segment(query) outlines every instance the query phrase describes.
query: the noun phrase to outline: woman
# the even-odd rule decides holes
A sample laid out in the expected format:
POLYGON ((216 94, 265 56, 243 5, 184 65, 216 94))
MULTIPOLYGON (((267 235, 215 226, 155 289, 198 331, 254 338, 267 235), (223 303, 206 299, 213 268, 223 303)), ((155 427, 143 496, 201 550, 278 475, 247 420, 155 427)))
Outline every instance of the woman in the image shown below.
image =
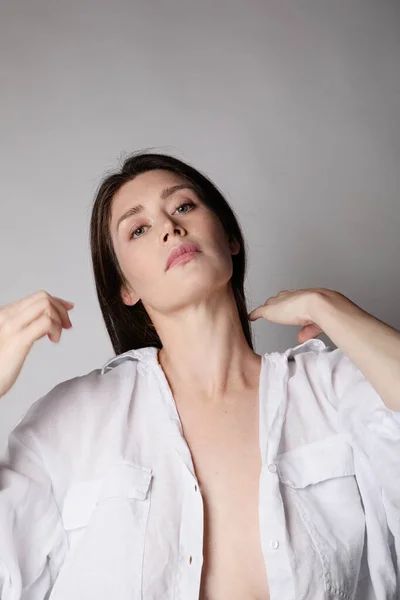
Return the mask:
MULTIPOLYGON (((91 221, 91 248, 98 300, 116 354, 100 369, 61 383, 34 404, 11 434, 0 478, 0 599, 65 600, 102 599, 265 600, 340 598, 362 600, 399 598, 400 514, 400 333, 365 312, 340 293, 322 288, 284 291, 248 314, 244 290, 246 258, 243 236, 232 209, 211 181, 192 167, 169 155, 137 153, 125 161, 120 171, 105 178, 96 194, 91 221), (248 321, 261 317, 283 324, 300 325, 299 345, 282 353, 255 353, 248 321), (323 330, 339 347, 334 349, 315 339, 323 330)), ((32 344, 43 335, 58 343, 63 328, 71 327, 69 302, 42 291, 0 309, 1 396, 14 384, 32 344)))

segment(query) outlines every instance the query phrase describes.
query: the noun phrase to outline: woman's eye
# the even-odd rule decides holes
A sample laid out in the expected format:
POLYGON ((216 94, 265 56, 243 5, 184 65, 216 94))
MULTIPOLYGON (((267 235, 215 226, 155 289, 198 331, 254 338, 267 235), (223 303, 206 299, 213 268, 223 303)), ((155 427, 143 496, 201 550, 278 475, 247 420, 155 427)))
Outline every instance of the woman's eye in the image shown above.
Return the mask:
MULTIPOLYGON (((180 210, 178 209, 181 208, 185 206, 193 207, 195 205, 191 202, 186 202, 188 203, 185 203, 179 206, 178 207, 176 210, 180 210)), ((180 214, 182 214, 181 212, 180 214)))
MULTIPOLYGON (((135 238, 135 239, 139 236, 135 236, 135 233, 141 229, 143 229, 144 226, 141 226, 137 228, 132 231, 129 237, 130 239, 135 238)), ((140 235, 139 237, 141 237, 140 235)))
MULTIPOLYGON (((146 227, 145 225, 141 225, 133 230, 130 234, 129 239, 137 239, 138 237, 142 237, 141 235, 137 236, 135 235, 137 231, 138 231, 146 227)), ((180 205, 176 208, 176 211, 180 211, 178 210, 183 207, 188 206, 190 207, 190 209, 195 206, 193 202, 187 202, 180 205)), ((187 211, 183 212, 178 213, 180 214, 186 214, 187 211)))

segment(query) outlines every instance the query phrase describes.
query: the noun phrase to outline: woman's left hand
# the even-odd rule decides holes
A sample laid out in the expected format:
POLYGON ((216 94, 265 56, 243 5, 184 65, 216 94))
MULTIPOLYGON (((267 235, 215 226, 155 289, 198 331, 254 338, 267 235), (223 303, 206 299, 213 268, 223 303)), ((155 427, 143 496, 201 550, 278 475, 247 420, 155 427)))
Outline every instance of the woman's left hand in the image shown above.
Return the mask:
POLYGON ((264 304, 252 310, 248 316, 251 321, 255 320, 261 317, 269 321, 286 325, 292 325, 303 326, 297 333, 299 343, 303 343, 308 340, 319 336, 323 331, 315 320, 317 312, 318 300, 323 296, 331 297, 338 294, 338 292, 324 288, 308 288, 310 289, 286 290, 282 290, 275 296, 268 298, 264 304))

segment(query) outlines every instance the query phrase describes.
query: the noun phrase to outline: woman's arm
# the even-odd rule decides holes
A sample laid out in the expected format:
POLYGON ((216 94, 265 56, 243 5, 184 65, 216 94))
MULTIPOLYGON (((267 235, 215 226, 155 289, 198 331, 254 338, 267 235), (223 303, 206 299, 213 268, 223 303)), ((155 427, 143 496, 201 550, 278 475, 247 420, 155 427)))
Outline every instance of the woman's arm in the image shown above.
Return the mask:
POLYGON ((24 426, 24 420, 10 434, 6 452, 0 463, 0 600, 13 600, 27 597, 33 600, 43 600, 47 598, 64 559, 67 547, 66 536, 53 493, 52 483, 40 455, 40 448, 32 431, 24 426))
POLYGON ((252 321, 262 317, 269 321, 289 325, 303 325, 298 334, 299 343, 302 343, 325 332, 338 347, 355 365, 376 391, 384 403, 390 410, 400 412, 400 332, 366 312, 341 293, 327 288, 310 288, 295 290, 283 290, 263 304, 252 310, 248 316, 252 321))
POLYGON ((314 295, 311 312, 312 319, 327 335, 350 359, 358 368, 374 388, 388 408, 393 411, 400 411, 400 332, 365 311, 355 304, 348 298, 338 292, 331 290, 324 291, 314 295))

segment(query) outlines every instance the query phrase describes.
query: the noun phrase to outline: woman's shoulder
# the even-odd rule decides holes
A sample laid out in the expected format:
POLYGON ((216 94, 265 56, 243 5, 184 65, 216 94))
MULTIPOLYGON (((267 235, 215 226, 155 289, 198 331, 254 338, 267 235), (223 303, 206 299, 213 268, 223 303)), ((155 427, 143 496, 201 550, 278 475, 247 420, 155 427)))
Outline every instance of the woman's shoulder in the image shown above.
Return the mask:
POLYGON ((74 431, 78 434, 80 430, 90 427, 96 427, 96 423, 107 418, 109 414, 115 411, 116 405, 124 396, 129 385, 134 385, 138 360, 115 360, 121 357, 114 356, 103 365, 83 374, 75 376, 60 382, 39 398, 35 400, 17 424, 14 431, 23 436, 31 436, 52 443, 66 432, 74 431), (112 362, 114 367, 109 368, 112 362))

